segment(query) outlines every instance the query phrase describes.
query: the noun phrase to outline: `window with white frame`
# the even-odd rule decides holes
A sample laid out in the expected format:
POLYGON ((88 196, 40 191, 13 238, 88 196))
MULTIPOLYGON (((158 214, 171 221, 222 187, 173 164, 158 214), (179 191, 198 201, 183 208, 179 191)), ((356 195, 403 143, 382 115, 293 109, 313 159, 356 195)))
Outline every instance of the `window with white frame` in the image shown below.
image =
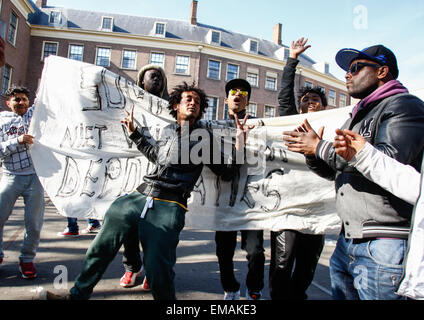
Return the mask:
POLYGON ((49 56, 52 55, 57 55, 58 47, 58 43, 56 42, 49 42, 45 41, 47 42, 43 42, 43 51, 42 60, 43 60, 49 56))
POLYGON ((83 45, 71 44, 69 46, 68 58, 71 59, 79 61, 83 61, 83 57, 84 47, 83 45))
POLYGON ((165 35, 166 30, 165 26, 166 27, 165 23, 157 22, 155 24, 155 35, 164 37, 165 35))
POLYGON ((102 17, 102 22, 101 29, 104 31, 112 31, 113 29, 113 18, 111 17, 102 17))
POLYGON ((264 117, 266 118, 275 117, 275 113, 276 109, 274 106, 269 106, 265 105, 264 110, 264 117))
POLYGON ((250 52, 253 53, 258 53, 258 41, 254 40, 250 40, 250 52))
POLYGON ((336 105, 336 93, 335 91, 330 89, 328 95, 328 103, 329 105, 334 106, 336 105))
POLYGON ((227 67, 227 72, 226 81, 232 80, 233 79, 238 78, 239 70, 239 66, 234 64, 228 64, 227 67))
POLYGON ((4 64, 4 69, 2 81, 1 94, 5 94, 5 93, 8 89, 11 83, 12 75, 12 67, 6 64, 5 66, 4 64))
POLYGON ((177 55, 176 57, 175 68, 175 73, 180 74, 188 75, 189 73, 189 67, 190 57, 188 56, 181 56, 177 55))
POLYGON ((165 56, 164 53, 152 52, 151 55, 150 60, 150 64, 158 65, 159 66, 163 68, 164 66, 164 60, 165 56))
POLYGON ((17 30, 18 26, 18 18, 16 14, 12 11, 10 16, 8 33, 7 38, 8 42, 12 44, 13 45, 15 45, 16 39, 17 30))
POLYGON ((305 85, 303 85, 307 88, 312 88, 313 86, 314 85, 310 82, 308 81, 305 81, 305 85))
POLYGON ((259 77, 257 73, 253 73, 249 72, 247 74, 247 79, 246 79, 252 87, 258 87, 259 85, 259 77))
POLYGON ((223 119, 229 119, 228 111, 229 109, 227 102, 226 104, 225 102, 224 107, 223 119))
POLYGON ((347 104, 347 98, 345 94, 340 93, 339 96, 339 107, 345 107, 347 104))
POLYGON ((97 47, 96 54, 96 65, 104 67, 109 67, 110 65, 110 58, 111 50, 110 48, 102 47, 97 47))
POLYGON ((137 52, 136 50, 132 50, 124 49, 122 52, 122 68, 125 69, 136 69, 136 62, 137 52))
POLYGON ((212 29, 211 39, 211 43, 216 44, 220 44, 221 42, 221 33, 218 31, 213 31, 212 29))
POLYGON ((265 88, 269 90, 277 90, 277 79, 274 77, 268 76, 267 74, 265 84, 265 88))
POLYGON ((251 116, 252 116, 256 117, 257 115, 257 104, 252 102, 249 102, 249 104, 246 109, 246 113, 247 113, 251 116))
POLYGON ((217 118, 218 100, 218 98, 214 97, 207 97, 208 101, 208 108, 206 108, 204 116, 204 119, 209 120, 216 120, 217 118))
POLYGON ((213 60, 209 60, 208 63, 208 70, 207 77, 212 79, 216 79, 218 80, 220 79, 220 75, 221 63, 220 61, 213 60))
POLYGON ((50 13, 49 20, 49 24, 60 24, 61 22, 61 12, 59 11, 51 11, 50 13))

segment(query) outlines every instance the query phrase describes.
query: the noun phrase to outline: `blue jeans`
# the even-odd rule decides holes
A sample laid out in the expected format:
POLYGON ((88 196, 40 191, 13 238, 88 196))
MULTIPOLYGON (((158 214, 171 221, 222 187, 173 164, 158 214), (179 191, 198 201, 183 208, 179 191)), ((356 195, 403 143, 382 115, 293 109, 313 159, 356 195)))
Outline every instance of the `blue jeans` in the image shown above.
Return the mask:
MULTIPOLYGON (((78 218, 72 218, 68 217, 67 220, 68 224, 67 227, 70 233, 71 232, 78 232, 79 230, 78 221, 77 223, 78 218)), ((99 220, 93 219, 87 219, 88 224, 91 226, 96 227, 100 225, 100 224, 99 220)))
POLYGON ((340 300, 395 300, 404 298, 395 294, 396 289, 403 272, 403 264, 407 246, 407 240, 397 239, 346 239, 344 235, 340 235, 334 252, 330 261, 330 274, 333 299, 340 300))
POLYGON ((44 210, 44 190, 36 174, 26 175, 14 175, 3 172, 0 184, 0 258, 4 257, 3 248, 3 230, 5 224, 12 212, 15 203, 19 196, 23 197, 25 206, 24 211, 24 222, 26 231, 24 237, 21 253, 19 260, 23 262, 32 262, 35 256, 39 243, 41 230, 43 222, 44 210))

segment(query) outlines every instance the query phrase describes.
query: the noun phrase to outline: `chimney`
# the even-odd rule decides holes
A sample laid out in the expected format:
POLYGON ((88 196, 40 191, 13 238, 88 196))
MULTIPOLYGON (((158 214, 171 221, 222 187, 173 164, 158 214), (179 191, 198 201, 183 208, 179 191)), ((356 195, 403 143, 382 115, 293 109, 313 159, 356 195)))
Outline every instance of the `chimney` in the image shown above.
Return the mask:
POLYGON ((192 25, 197 25, 197 8, 198 2, 197 0, 193 0, 191 4, 191 14, 190 21, 192 25))
POLYGON ((36 2, 36 6, 40 8, 48 6, 47 5, 47 0, 37 0, 36 2))
POLYGON ((273 27, 273 36, 272 38, 273 42, 277 44, 278 45, 282 45, 282 25, 280 22, 273 27))

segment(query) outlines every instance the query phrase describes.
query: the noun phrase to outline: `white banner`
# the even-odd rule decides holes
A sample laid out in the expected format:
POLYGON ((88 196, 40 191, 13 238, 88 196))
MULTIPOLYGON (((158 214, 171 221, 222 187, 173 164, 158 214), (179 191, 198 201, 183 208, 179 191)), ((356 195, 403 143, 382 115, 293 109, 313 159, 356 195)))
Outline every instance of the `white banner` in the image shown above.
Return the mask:
MULTIPOLYGON (((153 138, 157 138, 162 128, 173 121, 167 108, 167 102, 149 94, 131 82, 101 67, 50 55, 46 60, 35 104, 35 110, 29 133, 34 135, 36 141, 30 150, 36 171, 45 190, 61 215, 69 217, 102 219, 109 206, 117 197, 133 191, 142 181, 142 177, 153 168, 130 140, 120 121, 134 105, 134 118, 141 126, 148 127, 153 138)), ((243 165, 238 178, 232 182, 225 182, 215 176, 209 168, 205 167, 189 200, 186 225, 193 228, 212 230, 229 230, 262 229, 270 230, 293 229, 308 233, 338 233, 341 224, 335 212, 334 183, 321 178, 308 170, 303 156, 288 151, 281 138, 283 130, 292 130, 307 118, 315 129, 325 125, 324 139, 333 140, 334 130, 346 120, 351 107, 315 113, 268 119, 253 119, 249 121, 257 125, 247 140, 249 151, 266 157, 266 162, 256 170, 252 170, 252 166, 243 165)), ((219 126, 226 122, 214 122, 210 127, 219 126)))

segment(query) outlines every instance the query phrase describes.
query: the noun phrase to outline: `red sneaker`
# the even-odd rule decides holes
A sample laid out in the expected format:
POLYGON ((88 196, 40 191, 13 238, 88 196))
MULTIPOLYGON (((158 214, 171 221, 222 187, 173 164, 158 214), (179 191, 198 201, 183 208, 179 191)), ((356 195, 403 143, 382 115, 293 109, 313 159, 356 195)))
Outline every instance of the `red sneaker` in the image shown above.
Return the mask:
POLYGON ((88 226, 80 232, 83 234, 87 234, 96 233, 101 229, 101 225, 95 226, 89 226, 91 225, 88 226))
POLYGON ((144 279, 142 285, 142 290, 146 291, 150 291, 150 288, 147 281, 147 277, 144 277, 144 279))
POLYGON ((68 228, 67 228, 62 232, 57 233, 58 236, 67 237, 72 237, 79 236, 79 232, 78 231, 74 232, 70 232, 68 228))
POLYGON ((24 279, 32 279, 37 277, 37 272, 32 261, 27 263, 21 261, 19 264, 19 269, 24 279))
POLYGON ((127 271, 121 278, 120 281, 120 285, 125 288, 131 287, 134 286, 135 282, 137 277, 140 276, 141 272, 136 273, 127 271))

